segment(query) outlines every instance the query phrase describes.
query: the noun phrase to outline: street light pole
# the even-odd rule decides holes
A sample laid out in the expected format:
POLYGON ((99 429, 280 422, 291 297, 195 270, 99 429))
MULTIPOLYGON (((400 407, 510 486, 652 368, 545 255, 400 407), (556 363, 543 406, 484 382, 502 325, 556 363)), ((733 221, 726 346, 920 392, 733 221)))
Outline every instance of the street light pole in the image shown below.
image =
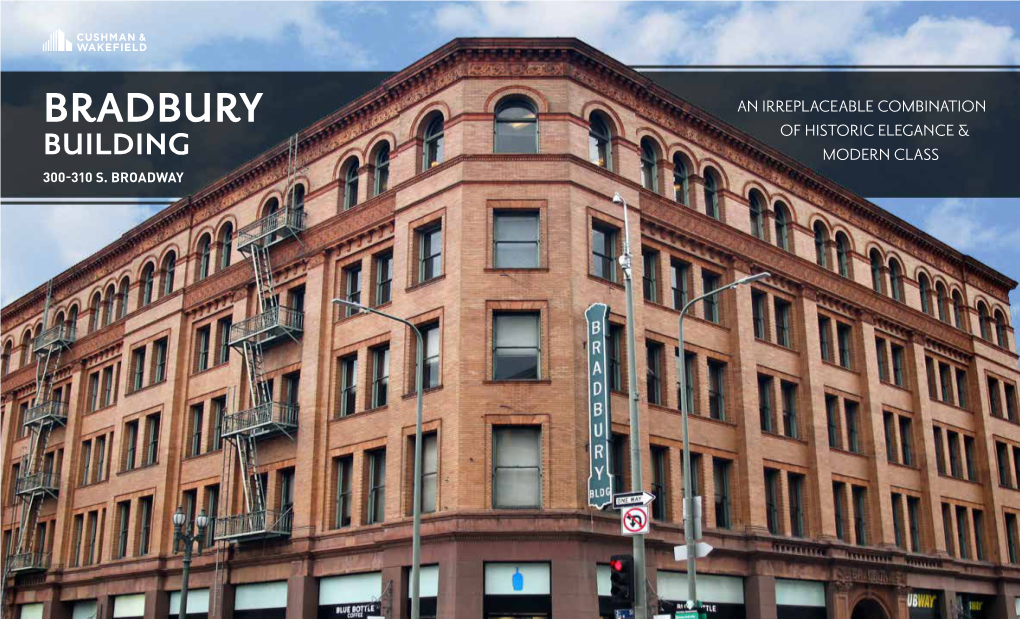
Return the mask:
POLYGON ((174 528, 175 541, 184 544, 184 549, 181 590, 180 594, 178 619, 186 619, 187 600, 189 586, 190 566, 192 558, 193 543, 203 537, 208 523, 208 518, 203 508, 196 520, 197 531, 192 532, 190 521, 188 525, 188 531, 184 531, 183 526, 186 520, 186 516, 179 505, 172 517, 172 521, 174 528))
POLYGON ((417 337, 416 404, 415 447, 414 454, 413 510, 412 558, 410 592, 411 600, 411 619, 420 619, 420 573, 421 551, 421 497, 422 437, 423 379, 424 353, 424 339, 420 330, 409 321, 345 299, 332 299, 332 303, 359 310, 364 313, 372 313, 408 326, 417 337))
POLYGON ((684 529, 687 553, 688 600, 697 603, 697 576, 695 564, 696 556, 695 507, 696 499, 690 491, 692 487, 692 477, 689 426, 689 413, 687 401, 686 366, 686 354, 684 348, 683 321, 689 309, 697 303, 701 301, 731 288, 761 280, 770 277, 770 273, 765 272, 746 277, 692 299, 682 307, 678 321, 678 342, 677 373, 679 377, 680 391, 679 395, 682 420, 683 450, 684 506, 684 529))
MULTIPOLYGON (((623 252, 619 259, 624 276, 627 311, 626 318, 628 373, 630 444, 630 460, 632 476, 631 492, 643 491, 641 455, 641 438, 639 420, 639 396, 637 384, 636 341, 636 329, 634 319, 634 310, 632 272, 632 257, 629 238, 628 204, 617 192, 613 198, 613 203, 622 205, 624 212, 624 235, 623 252)), ((633 540, 633 549, 636 586, 635 597, 635 619, 645 619, 647 614, 645 541, 644 535, 634 535, 633 540)))

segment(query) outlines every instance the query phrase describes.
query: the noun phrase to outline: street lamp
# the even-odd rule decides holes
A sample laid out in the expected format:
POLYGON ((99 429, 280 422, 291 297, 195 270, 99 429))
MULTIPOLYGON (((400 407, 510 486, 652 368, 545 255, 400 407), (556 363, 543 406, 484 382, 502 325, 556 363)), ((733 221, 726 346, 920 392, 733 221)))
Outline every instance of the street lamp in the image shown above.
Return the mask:
MULTIPOLYGON (((617 191, 612 200, 614 204, 622 205, 624 210, 624 246, 619 261, 624 277, 627 312, 626 319, 629 404, 630 448, 632 491, 639 492, 643 490, 642 477, 640 428, 639 427, 639 397, 637 385, 636 346, 632 276, 632 258, 629 239, 628 205, 617 191)), ((645 619, 647 614, 646 601, 646 576, 645 543, 644 535, 634 535, 633 540, 634 572, 636 584, 634 598, 636 619, 645 619)))
POLYGON ((422 411, 424 355, 424 339, 420 330, 409 321, 345 299, 335 298, 331 302, 366 313, 372 313, 408 326, 415 334, 417 338, 416 400, 416 416, 414 462, 413 515, 412 556, 411 577, 411 619, 420 619, 420 573, 421 551, 421 480, 422 458, 422 411))
POLYGON ((690 457, 689 412, 687 402, 686 367, 686 355, 684 349, 683 322, 687 311, 697 302, 732 288, 762 280, 771 276, 770 272, 764 272, 745 277, 695 298, 686 303, 681 310, 678 322, 678 345, 677 370, 680 386, 679 398, 682 417, 683 449, 684 505, 684 527, 687 555, 688 599, 697 604, 696 572, 695 563, 696 556, 695 521, 695 499, 690 491, 692 487, 692 475, 690 457))
POLYGON ((175 541, 184 544, 184 550, 182 580, 178 615, 179 619, 186 619, 186 614, 189 579, 192 550, 194 541, 203 539, 208 522, 204 508, 195 519, 196 531, 192 533, 190 522, 187 531, 184 527, 187 518, 180 505, 171 517, 174 528, 175 541))

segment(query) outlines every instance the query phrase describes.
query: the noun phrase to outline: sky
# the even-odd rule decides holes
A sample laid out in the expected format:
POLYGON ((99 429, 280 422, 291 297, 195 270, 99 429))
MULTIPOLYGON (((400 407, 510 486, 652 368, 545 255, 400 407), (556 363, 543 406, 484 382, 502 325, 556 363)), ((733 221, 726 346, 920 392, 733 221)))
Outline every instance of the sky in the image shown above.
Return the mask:
MULTIPOLYGON (((0 67, 3 71, 174 70, 249 71, 399 70, 457 36, 575 36, 628 64, 1020 64, 1020 3, 966 2, 765 3, 717 2, 484 2, 372 2, 350 3, 288 2, 108 2, 14 2, 0 1, 0 67), (59 54, 41 52, 41 44, 56 27, 68 32, 144 32, 147 46, 145 53, 59 54)), ((4 206, 0 206, 0 305, 4 305, 96 251, 156 212, 154 207, 127 205, 4 206)), ((882 195, 865 197, 950 245, 1020 282, 1020 189, 1013 199, 883 199, 882 195)), ((1013 320, 1020 318, 1020 291, 1013 291, 1013 320)))

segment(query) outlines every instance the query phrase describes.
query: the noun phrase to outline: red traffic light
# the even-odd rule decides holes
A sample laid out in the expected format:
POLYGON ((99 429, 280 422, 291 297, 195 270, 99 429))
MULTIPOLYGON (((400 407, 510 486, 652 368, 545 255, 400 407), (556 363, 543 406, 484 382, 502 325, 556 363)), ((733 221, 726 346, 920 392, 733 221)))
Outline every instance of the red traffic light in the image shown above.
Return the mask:
POLYGON ((624 564, 622 560, 612 560, 610 564, 611 569, 618 572, 623 570, 624 564))

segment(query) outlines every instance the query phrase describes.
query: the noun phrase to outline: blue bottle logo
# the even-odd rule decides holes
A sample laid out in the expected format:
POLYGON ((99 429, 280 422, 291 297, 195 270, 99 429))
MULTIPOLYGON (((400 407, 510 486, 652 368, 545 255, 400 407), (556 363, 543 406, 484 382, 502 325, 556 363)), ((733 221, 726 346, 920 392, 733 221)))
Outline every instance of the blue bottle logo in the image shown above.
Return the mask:
POLYGON ((519 572, 519 567, 515 567, 515 572, 512 576, 512 587, 514 591, 523 591, 524 587, 524 575, 519 572))

